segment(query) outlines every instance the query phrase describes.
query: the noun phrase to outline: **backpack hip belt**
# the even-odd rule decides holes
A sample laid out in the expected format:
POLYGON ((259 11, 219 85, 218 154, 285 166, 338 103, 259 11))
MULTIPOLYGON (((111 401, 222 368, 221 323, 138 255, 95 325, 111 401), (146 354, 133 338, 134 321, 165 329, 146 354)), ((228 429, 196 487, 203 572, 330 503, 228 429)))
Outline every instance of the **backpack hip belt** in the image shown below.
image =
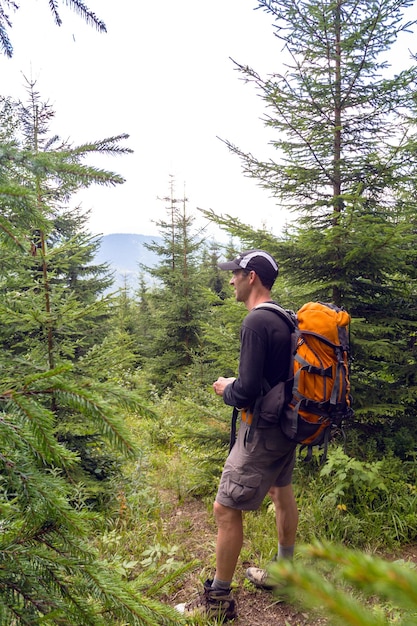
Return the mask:
POLYGON ((252 425, 253 419, 253 413, 244 409, 243 408, 240 412, 241 420, 242 421, 248 424, 249 426, 252 425))

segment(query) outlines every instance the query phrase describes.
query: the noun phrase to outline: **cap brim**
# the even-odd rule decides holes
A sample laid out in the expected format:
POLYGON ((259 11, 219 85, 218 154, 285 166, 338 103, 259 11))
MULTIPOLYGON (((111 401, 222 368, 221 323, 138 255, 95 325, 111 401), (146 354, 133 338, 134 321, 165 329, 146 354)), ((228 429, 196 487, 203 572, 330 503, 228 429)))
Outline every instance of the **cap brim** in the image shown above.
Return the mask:
POLYGON ((219 263, 218 266, 220 269, 225 270, 237 270, 242 268, 234 261, 228 261, 230 262, 219 263))

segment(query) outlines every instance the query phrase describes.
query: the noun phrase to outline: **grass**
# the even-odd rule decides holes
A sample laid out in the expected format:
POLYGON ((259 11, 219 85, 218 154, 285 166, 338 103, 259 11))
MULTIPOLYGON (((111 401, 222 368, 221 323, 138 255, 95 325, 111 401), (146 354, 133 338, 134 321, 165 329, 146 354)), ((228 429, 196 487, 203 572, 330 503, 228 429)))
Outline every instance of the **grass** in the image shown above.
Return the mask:
MULTIPOLYGON (((124 468, 124 478, 115 483, 113 504, 101 535, 97 540, 103 559, 113 563, 128 580, 137 581, 137 585, 162 600, 173 597, 192 570, 207 578, 214 567, 215 528, 211 510, 223 462, 227 454, 227 411, 215 419, 216 402, 210 401, 204 409, 199 403, 194 410, 191 399, 170 400, 157 405, 158 420, 132 418, 128 425, 136 438, 142 452, 136 460, 127 462, 124 468), (191 514, 186 516, 181 515, 183 505, 191 514)), ((300 510, 298 545, 311 544, 318 540, 352 547, 371 554, 382 548, 397 550, 405 543, 417 540, 417 494, 410 489, 414 479, 402 473, 402 466, 391 458, 379 463, 350 463, 341 450, 331 448, 326 469, 298 463, 295 472, 294 487, 300 510)), ((271 502, 266 499, 259 511, 244 514, 245 540, 240 560, 264 565, 270 561, 277 548, 274 513, 271 502)), ((397 623, 398 612, 390 603, 374 605, 393 623, 397 623)), ((333 583, 328 572, 324 575, 333 583)))

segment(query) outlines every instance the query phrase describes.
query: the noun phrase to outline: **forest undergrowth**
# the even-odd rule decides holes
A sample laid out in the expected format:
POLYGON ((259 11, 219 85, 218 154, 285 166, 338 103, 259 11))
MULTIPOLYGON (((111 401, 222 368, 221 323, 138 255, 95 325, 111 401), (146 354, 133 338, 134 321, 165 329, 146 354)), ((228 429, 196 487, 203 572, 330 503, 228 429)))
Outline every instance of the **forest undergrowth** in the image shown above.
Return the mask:
MULTIPOLYGON (((141 455, 127 466, 124 481, 117 488, 116 507, 101 545, 103 557, 116 560, 127 578, 143 577, 145 588, 158 588, 157 597, 164 603, 172 605, 193 599, 202 588, 202 583, 214 574, 216 529, 212 513, 212 502, 227 447, 221 437, 207 445, 201 433, 207 434, 207 420, 200 422, 200 433, 195 414, 193 420, 194 436, 190 439, 187 434, 187 423, 190 418, 181 402, 161 405, 160 419, 136 422, 129 425, 140 443, 141 455)), ((417 564, 416 518, 416 497, 406 477, 399 474, 399 468, 393 458, 384 462, 362 462, 349 458, 337 446, 330 452, 327 466, 306 468, 297 464, 294 483, 300 514, 298 545, 303 546, 316 542, 327 541, 373 557, 381 556, 388 562, 403 562, 408 572, 417 564)), ((298 594, 296 599, 282 598, 257 590, 245 578, 245 569, 251 565, 265 566, 277 550, 273 507, 267 498, 259 511, 244 514, 245 539, 235 576, 234 591, 239 613, 236 622, 239 626, 276 625, 300 626, 351 623, 329 616, 326 602, 311 606, 309 597, 298 594)), ((412 624, 409 618, 417 620, 417 607, 398 606, 389 598, 369 597, 340 575, 338 564, 315 562, 297 549, 294 562, 303 566, 320 585, 325 583, 360 604, 370 624, 412 624)), ((227 436, 227 424, 213 424, 213 428, 227 436)), ((186 623, 206 624, 202 619, 186 623)))
MULTIPOLYGON (((168 506, 168 511, 163 523, 166 538, 175 538, 176 543, 189 558, 196 560, 196 565, 163 600, 173 605, 193 599, 201 589, 203 581, 213 573, 216 529, 209 504, 199 499, 189 499, 182 502, 171 502, 171 494, 162 492, 161 496, 168 506)), ((252 565, 266 564, 265 556, 256 552, 253 539, 247 539, 245 543, 235 576, 234 593, 238 609, 238 618, 233 622, 242 626, 321 626, 347 622, 337 622, 326 614, 325 606, 312 607, 302 601, 302 594, 296 599, 255 589, 245 578, 245 570, 252 565)), ((387 624, 400 624, 403 612, 389 603, 382 604, 376 597, 369 600, 362 598, 363 603, 369 604, 369 614, 375 616, 375 625, 383 614, 387 624)), ((403 562, 413 569, 417 562, 417 544, 397 547, 396 552, 379 554, 389 562, 403 562)), ((321 570, 321 574, 333 579, 333 572, 321 570)), ((270 540, 274 539, 274 529, 271 523, 270 540)), ((256 526, 256 514, 250 526, 256 526)), ((345 585, 345 591, 357 593, 345 585)), ((196 620, 197 624, 207 624, 204 620, 200 621, 196 620)), ((302 559, 302 554, 295 557, 302 559)))

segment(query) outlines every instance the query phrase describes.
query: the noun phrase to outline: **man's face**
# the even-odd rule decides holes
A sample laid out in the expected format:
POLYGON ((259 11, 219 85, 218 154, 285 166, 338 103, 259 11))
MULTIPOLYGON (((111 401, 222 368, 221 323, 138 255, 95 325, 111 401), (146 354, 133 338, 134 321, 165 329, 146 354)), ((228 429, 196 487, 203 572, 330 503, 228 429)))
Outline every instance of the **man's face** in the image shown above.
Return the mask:
POLYGON ((229 283, 235 288, 235 297, 238 302, 246 302, 249 296, 251 290, 250 277, 250 273, 245 270, 239 269, 241 270, 234 270, 232 273, 232 277, 229 283))

